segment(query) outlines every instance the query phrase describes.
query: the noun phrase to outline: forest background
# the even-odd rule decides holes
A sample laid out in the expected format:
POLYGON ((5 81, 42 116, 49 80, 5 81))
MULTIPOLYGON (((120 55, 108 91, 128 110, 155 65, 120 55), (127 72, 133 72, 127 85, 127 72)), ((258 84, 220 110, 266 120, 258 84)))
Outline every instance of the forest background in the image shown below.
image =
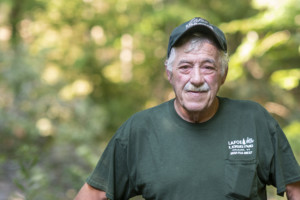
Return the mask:
MULTIPOLYGON (((232 98, 253 100, 261 104, 277 119, 284 130, 299 162, 300 154, 300 0, 146 0, 142 1, 128 0, 1 0, 0 5, 0 200, 28 199, 29 200, 72 199, 96 164, 107 143, 119 126, 133 113, 156 105, 174 97, 172 89, 166 79, 164 69, 168 37, 174 27, 196 16, 204 17, 224 31, 228 40, 230 57, 228 79, 218 95, 232 98)), ((269 199, 284 199, 275 196, 275 189, 269 188, 269 199)))

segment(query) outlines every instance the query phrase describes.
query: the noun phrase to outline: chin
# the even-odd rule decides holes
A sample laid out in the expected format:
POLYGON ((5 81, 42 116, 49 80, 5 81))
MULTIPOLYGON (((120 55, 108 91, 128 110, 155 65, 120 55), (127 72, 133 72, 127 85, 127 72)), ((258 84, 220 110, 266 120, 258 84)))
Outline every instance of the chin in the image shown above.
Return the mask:
POLYGON ((188 103, 183 105, 184 109, 188 111, 189 112, 200 112, 204 110, 205 110, 206 106, 202 104, 196 103, 188 103))

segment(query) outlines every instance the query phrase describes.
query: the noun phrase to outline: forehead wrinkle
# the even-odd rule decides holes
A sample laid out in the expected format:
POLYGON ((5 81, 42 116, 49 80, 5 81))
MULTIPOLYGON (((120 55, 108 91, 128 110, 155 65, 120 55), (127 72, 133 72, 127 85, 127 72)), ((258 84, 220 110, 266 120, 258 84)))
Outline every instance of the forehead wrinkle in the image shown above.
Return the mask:
MULTIPOLYGON (((192 64, 198 62, 195 60, 191 60, 193 61, 189 60, 183 59, 179 61, 178 64, 178 65, 185 64, 192 64)), ((216 63, 215 59, 207 58, 206 57, 203 61, 202 59, 200 63, 202 64, 205 63, 210 63, 214 65, 216 65, 216 63)))
POLYGON ((216 64, 216 63, 215 59, 212 59, 208 58, 204 60, 203 63, 209 62, 208 63, 216 64))
POLYGON ((186 63, 190 64, 194 62, 188 60, 182 59, 184 60, 180 60, 178 63, 178 65, 185 64, 186 63))

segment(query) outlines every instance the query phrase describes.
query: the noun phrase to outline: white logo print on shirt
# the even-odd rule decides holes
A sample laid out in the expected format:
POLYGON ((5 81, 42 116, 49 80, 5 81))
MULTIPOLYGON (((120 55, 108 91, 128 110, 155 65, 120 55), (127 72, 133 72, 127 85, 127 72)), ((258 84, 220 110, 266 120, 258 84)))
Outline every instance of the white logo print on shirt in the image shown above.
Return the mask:
POLYGON ((246 139, 244 138, 241 140, 236 140, 228 141, 228 147, 230 151, 230 155, 250 155, 254 152, 252 150, 254 146, 254 140, 251 138, 247 137, 246 139))

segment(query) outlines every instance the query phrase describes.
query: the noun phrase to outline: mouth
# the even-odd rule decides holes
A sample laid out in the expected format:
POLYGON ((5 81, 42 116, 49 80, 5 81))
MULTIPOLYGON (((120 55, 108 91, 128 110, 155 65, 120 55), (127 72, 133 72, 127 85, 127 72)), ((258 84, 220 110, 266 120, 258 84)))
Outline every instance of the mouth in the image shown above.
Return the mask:
POLYGON ((197 98, 198 99, 203 97, 206 96, 207 91, 186 91, 186 95, 190 97, 188 98, 193 98, 191 99, 197 98))
POLYGON ((189 90, 185 92, 190 93, 196 93, 194 94, 206 93, 209 91, 207 90, 197 91, 193 90, 189 90))

